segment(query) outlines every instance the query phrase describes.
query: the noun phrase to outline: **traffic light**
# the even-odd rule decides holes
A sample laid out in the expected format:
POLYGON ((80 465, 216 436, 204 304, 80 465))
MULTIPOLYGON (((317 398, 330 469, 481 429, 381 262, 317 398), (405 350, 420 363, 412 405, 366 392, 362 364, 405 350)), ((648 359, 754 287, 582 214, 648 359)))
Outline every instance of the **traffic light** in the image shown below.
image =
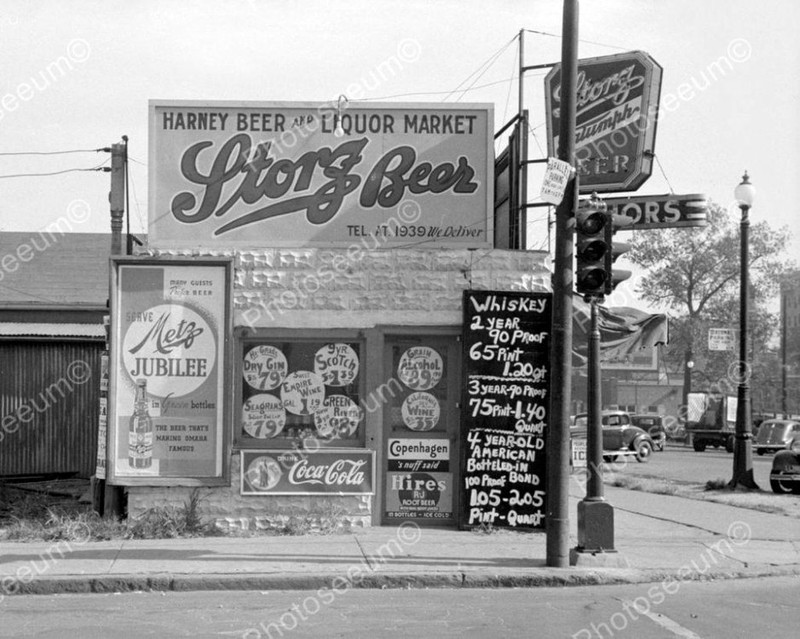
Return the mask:
POLYGON ((630 270, 614 269, 613 264, 619 256, 629 251, 632 247, 627 243, 613 241, 613 236, 617 230, 625 228, 633 224, 633 219, 626 215, 618 214, 610 212, 606 214, 608 219, 604 229, 604 243, 606 247, 605 258, 605 270, 606 274, 605 287, 605 293, 610 294, 618 284, 630 278, 632 274, 630 270))
POLYGON ((586 296, 603 296, 606 291, 606 286, 611 264, 607 239, 607 230, 610 225, 605 203, 598 198, 596 194, 592 194, 591 198, 580 203, 576 216, 576 286, 577 292, 586 296))

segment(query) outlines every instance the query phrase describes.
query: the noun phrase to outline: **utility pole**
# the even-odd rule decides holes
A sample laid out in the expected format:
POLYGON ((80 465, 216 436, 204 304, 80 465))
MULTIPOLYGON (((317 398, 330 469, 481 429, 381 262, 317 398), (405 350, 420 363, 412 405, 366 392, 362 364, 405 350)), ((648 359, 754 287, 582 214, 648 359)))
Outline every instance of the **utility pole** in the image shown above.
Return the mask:
POLYGON ((120 142, 111 146, 111 186, 109 196, 111 220, 111 255, 122 255, 122 241, 121 236, 123 223, 125 199, 124 176, 126 157, 126 146, 120 142))
MULTIPOLYGON (((111 222, 111 255, 123 255, 122 230, 125 207, 125 172, 127 160, 127 147, 125 143, 114 143, 111 148, 111 183, 109 195, 111 222)), ((105 517, 120 519, 124 514, 125 509, 124 502, 125 496, 123 486, 105 485, 105 491, 103 512, 105 517)), ((109 352, 111 347, 109 334, 107 341, 109 352)), ((108 424, 107 428, 114 428, 116 424, 108 424)), ((111 454, 108 448, 106 454, 111 454)))
MULTIPOLYGON (((547 467, 546 562, 549 567, 570 567, 569 538, 569 482, 570 442, 569 421, 571 400, 572 352, 573 237, 578 189, 577 175, 574 171, 567 184, 564 197, 555 210, 555 255, 552 284, 553 294, 553 330, 551 350, 552 376, 549 431, 547 441, 548 460, 547 467)), ((564 0, 562 27, 562 51, 558 158, 575 166, 575 139, 578 29, 578 0, 564 0)))

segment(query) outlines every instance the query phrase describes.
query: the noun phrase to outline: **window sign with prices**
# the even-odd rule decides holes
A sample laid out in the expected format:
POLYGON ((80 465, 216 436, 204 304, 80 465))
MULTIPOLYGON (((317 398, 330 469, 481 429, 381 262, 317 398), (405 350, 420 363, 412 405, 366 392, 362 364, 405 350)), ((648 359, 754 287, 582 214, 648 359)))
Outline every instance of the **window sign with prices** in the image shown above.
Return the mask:
POLYGON ((238 437, 239 444, 248 447, 362 447, 364 442, 364 412, 361 402, 363 386, 362 346, 354 341, 292 340, 244 340, 241 353, 241 404, 238 437))
POLYGON ((398 379, 403 386, 399 396, 394 398, 392 409, 392 427, 399 430, 421 432, 436 430, 445 430, 442 418, 441 403, 447 397, 447 385, 441 383, 444 376, 444 360, 437 350, 428 346, 414 345, 406 348, 398 347, 394 349, 395 368, 398 379))

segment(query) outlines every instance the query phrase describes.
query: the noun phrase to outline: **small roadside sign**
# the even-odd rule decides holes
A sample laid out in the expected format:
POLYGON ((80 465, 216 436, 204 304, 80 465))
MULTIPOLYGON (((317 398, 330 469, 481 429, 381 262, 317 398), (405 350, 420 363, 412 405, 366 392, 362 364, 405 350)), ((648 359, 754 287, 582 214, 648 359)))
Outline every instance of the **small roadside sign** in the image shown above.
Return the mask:
POLYGON ((709 328, 708 339, 708 349, 711 351, 734 351, 736 337, 734 329, 714 328, 709 328))
POLYGON ((584 438, 571 438, 571 450, 572 468, 587 468, 587 440, 584 438))
POLYGON ((548 160, 541 191, 541 199, 546 202, 556 205, 560 204, 564 196, 566 187, 569 180, 570 176, 574 169, 568 162, 550 157, 548 160))

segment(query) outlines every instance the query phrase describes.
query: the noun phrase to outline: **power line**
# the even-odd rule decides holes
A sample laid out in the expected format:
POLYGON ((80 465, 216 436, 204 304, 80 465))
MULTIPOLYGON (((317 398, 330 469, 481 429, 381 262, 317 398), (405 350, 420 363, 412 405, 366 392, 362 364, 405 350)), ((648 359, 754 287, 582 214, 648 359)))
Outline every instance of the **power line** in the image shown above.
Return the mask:
POLYGON ((661 164, 658 156, 654 152, 653 156, 670 190, 670 193, 675 193, 674 189, 671 184, 661 164))
POLYGON ((74 172, 88 172, 101 171, 106 172, 111 170, 101 165, 93 168, 75 168, 52 172, 40 173, 26 173, 18 174, 0 175, 0 179, 18 178, 25 177, 42 177, 59 175, 74 172))
MULTIPOLYGON (((579 42, 620 50, 626 51, 630 48, 621 47, 604 43, 582 39, 579 39, 579 42)), ((557 34, 529 29, 523 30, 528 33, 556 38, 560 39, 562 36, 559 34, 557 34)))
POLYGON ((109 152, 110 149, 106 148, 99 148, 97 149, 81 149, 60 151, 40 152, 36 151, 24 152, 0 152, 0 156, 24 156, 28 155, 43 156, 57 155, 81 153, 106 152, 109 152))
MULTIPOLYGON (((506 49, 516 41, 516 36, 502 47, 492 56, 480 66, 455 88, 451 93, 461 92, 461 96, 456 100, 459 100, 464 94, 472 89, 474 85, 488 70, 506 49), (471 84, 465 89, 459 89, 459 87, 467 81, 467 80, 475 74, 475 77, 471 84)), ((443 101, 446 101, 448 96, 446 96, 443 101)))

